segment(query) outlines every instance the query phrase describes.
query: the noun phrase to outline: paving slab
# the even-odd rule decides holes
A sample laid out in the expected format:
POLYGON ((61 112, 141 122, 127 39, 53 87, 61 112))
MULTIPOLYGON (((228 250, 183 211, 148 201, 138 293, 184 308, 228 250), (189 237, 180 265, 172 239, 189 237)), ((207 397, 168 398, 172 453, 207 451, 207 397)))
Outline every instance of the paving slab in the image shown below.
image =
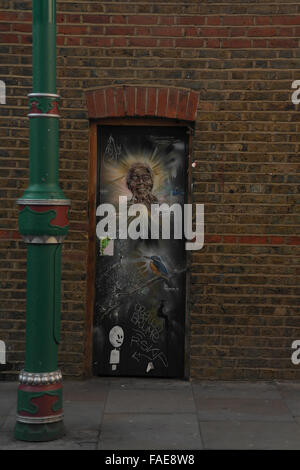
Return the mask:
POLYGON ((64 402, 64 420, 66 428, 70 430, 77 431, 81 431, 86 430, 91 431, 95 431, 99 430, 103 415, 104 403, 94 402, 85 402, 79 401, 77 402, 64 402))
POLYGON ((110 390, 105 407, 105 413, 151 413, 175 413, 181 412, 183 413, 196 411, 192 392, 190 388, 185 389, 173 390, 135 389, 114 389, 110 390))
POLYGON ((160 379, 118 378, 95 378, 85 381, 64 381, 64 407, 66 434, 61 440, 44 443, 28 443, 15 440, 13 434, 16 413, 17 391, 18 382, 8 382, 0 383, 0 449, 57 449, 62 450, 97 449, 109 450, 128 449, 201 449, 202 447, 210 449, 300 449, 300 382, 221 382, 213 381, 191 382, 169 379, 160 379))
POLYGON ((245 450, 249 449, 262 450, 300 450, 300 428, 296 422, 269 422, 253 421, 249 422, 233 421, 213 421, 209 422, 200 422, 201 433, 203 440, 205 449, 220 450, 226 449, 231 450, 245 450))
POLYGON ((74 381, 65 381, 63 384, 63 391, 64 401, 84 401, 89 402, 93 401, 100 402, 105 402, 110 386, 110 382, 107 380, 90 380, 82 382, 74 381))
POLYGON ((138 414, 127 413, 117 414, 111 414, 107 413, 104 417, 99 440, 98 449, 103 450, 120 450, 124 449, 139 450, 153 450, 166 449, 170 450, 191 449, 202 449, 202 445, 197 420, 194 414, 189 413, 181 414, 146 414, 142 413, 138 414))
POLYGON ((292 421, 293 417, 290 411, 286 405, 282 400, 262 400, 250 398, 226 398, 222 399, 218 398, 198 398, 195 400, 199 419, 203 421, 213 420, 211 421, 220 420, 224 421, 229 420, 258 421, 292 421))
POLYGON ((209 381, 203 381, 199 382, 193 382, 191 383, 195 398, 218 398, 222 399, 231 398, 245 398, 268 399, 281 399, 281 394, 274 383, 266 382, 231 382, 209 381))
POLYGON ((76 440, 72 435, 71 437, 67 436, 61 439, 54 441, 37 443, 33 443, 22 441, 18 441, 14 439, 13 432, 8 433, 4 432, 0 432, 0 450, 95 450, 97 446, 97 439, 91 438, 83 435, 83 438, 76 440))
POLYGON ((112 389, 156 389, 160 390, 189 389, 191 388, 191 383, 186 380, 169 379, 149 378, 138 378, 140 379, 132 378, 123 378, 115 377, 111 378, 110 387, 112 389))
POLYGON ((280 392, 284 392, 293 393, 291 392, 297 393, 300 398, 300 383, 299 381, 295 382, 289 381, 276 381, 274 382, 277 388, 280 392))
POLYGON ((283 398, 283 401, 289 410, 290 410, 291 414, 294 418, 296 417, 300 417, 300 400, 298 397, 297 399, 293 398, 285 397, 287 398, 283 398))
POLYGON ((1 431, 3 427, 7 417, 11 415, 12 414, 16 415, 16 399, 9 397, 0 397, 0 429, 1 431))
POLYGON ((3 432, 5 431, 9 433, 9 432, 13 430, 15 425, 16 419, 16 408, 14 407, 13 411, 11 411, 9 415, 3 418, 3 425, 1 426, 0 431, 3 432))
POLYGON ((16 381, 10 381, 12 382, 4 381, 0 381, 0 397, 2 392, 7 393, 16 391, 18 387, 18 382, 16 381))
POLYGON ((300 399, 300 384, 282 383, 277 385, 277 387, 282 399, 286 400, 284 399, 299 401, 300 399))
POLYGON ((16 411, 17 396, 17 392, 18 382, 2 382, 1 380, 0 385, 0 430, 4 423, 5 419, 12 411, 12 410, 16 411))

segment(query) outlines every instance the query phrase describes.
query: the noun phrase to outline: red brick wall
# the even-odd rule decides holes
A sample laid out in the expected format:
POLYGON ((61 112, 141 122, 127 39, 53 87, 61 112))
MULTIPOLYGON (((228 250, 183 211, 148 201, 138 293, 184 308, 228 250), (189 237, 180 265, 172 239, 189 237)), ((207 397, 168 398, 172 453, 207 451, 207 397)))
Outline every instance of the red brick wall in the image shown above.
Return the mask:
MULTIPOLYGON (((86 271, 88 217, 87 212, 88 148, 89 125, 85 97, 85 90, 114 85, 177 87, 197 91, 199 96, 193 155, 196 165, 193 171, 194 201, 205 204, 206 222, 206 244, 201 252, 194 253, 191 280, 191 376, 200 378, 243 379, 300 378, 300 367, 290 362, 292 340, 300 339, 299 312, 299 158, 300 112, 291 102, 291 81, 300 79, 299 64, 300 4, 277 0, 201 1, 186 0, 145 2, 137 0, 100 2, 94 1, 58 1, 58 91, 62 97, 60 156, 60 180, 66 195, 72 199, 71 232, 64 244, 61 365, 65 375, 81 375, 84 354, 86 271)), ((0 78, 7 84, 7 105, 0 105, 1 247, 1 299, 0 338, 6 341, 11 369, 6 376, 14 375, 24 362, 25 290, 25 250, 17 232, 17 212, 15 201, 27 186, 28 170, 28 146, 27 95, 31 90, 31 1, 2 0, 0 18, 0 78)))

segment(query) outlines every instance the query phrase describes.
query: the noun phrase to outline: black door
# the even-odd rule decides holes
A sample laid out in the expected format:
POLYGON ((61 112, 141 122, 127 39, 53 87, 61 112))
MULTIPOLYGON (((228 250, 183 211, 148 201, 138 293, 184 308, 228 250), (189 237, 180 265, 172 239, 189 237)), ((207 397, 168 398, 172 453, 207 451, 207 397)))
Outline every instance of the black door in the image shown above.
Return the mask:
MULTIPOLYGON (((184 239, 162 239, 160 234, 160 238, 155 240, 151 239, 97 239, 96 260, 93 365, 94 375, 174 377, 182 377, 184 373, 185 303, 186 257, 184 239)), ((114 204, 118 213, 119 196, 127 196, 128 206, 134 203, 143 203, 149 209, 152 203, 166 203, 170 206, 174 203, 179 203, 182 207, 185 202, 188 153, 188 136, 185 128, 178 127, 110 126, 102 126, 99 130, 97 207, 104 203, 114 204)))

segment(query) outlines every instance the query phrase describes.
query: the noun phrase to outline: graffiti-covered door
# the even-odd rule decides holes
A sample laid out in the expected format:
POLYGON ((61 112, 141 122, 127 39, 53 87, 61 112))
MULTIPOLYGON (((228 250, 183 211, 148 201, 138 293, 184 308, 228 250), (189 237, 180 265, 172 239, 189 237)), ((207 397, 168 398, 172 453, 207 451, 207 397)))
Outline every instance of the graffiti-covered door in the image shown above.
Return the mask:
MULTIPOLYGON (((95 308, 94 314, 93 369, 95 375, 174 377, 182 377, 184 373, 186 255, 184 239, 163 239, 160 228, 158 239, 153 239, 149 230, 149 237, 143 239, 97 238, 96 247, 95 308)), ((116 212, 117 226, 120 218, 119 196, 127 197, 127 208, 134 204, 145 204, 151 220, 150 210, 153 204, 179 204, 183 211, 186 195, 188 148, 188 136, 185 128, 162 126, 103 126, 99 129, 97 206, 107 203, 114 205, 116 212)), ((171 215, 170 226, 173 220, 171 215)))

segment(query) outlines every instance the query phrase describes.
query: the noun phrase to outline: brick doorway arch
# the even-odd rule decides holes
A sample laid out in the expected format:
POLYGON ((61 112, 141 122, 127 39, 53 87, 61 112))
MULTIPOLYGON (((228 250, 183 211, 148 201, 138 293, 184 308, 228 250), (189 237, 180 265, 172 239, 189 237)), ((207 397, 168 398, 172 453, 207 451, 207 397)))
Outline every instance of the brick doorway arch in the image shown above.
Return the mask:
MULTIPOLYGON (((95 258, 96 236, 96 216, 97 161, 98 137, 97 127, 102 125, 171 126, 183 126, 191 128, 196 119, 197 108, 199 96, 195 91, 180 88, 170 87, 136 86, 122 86, 103 87, 86 91, 87 112, 90 123, 89 191, 88 198, 89 228, 89 238, 87 268, 87 312, 86 317, 84 375, 88 377, 92 376, 93 323, 95 291, 95 258)), ((190 132, 190 153, 188 166, 191 170, 192 137, 190 132)), ((189 363, 189 344, 185 350, 185 363, 189 363)), ((188 171, 188 186, 191 186, 191 171, 188 171)), ((189 375, 188 365, 185 369, 185 377, 189 375)), ((187 202, 191 202, 191 194, 187 202)))
POLYGON ((198 93, 190 90, 172 87, 118 86, 111 86, 85 92, 86 96, 88 115, 89 119, 137 117, 165 118, 186 121, 194 121, 196 117, 197 106, 198 102, 198 93))

